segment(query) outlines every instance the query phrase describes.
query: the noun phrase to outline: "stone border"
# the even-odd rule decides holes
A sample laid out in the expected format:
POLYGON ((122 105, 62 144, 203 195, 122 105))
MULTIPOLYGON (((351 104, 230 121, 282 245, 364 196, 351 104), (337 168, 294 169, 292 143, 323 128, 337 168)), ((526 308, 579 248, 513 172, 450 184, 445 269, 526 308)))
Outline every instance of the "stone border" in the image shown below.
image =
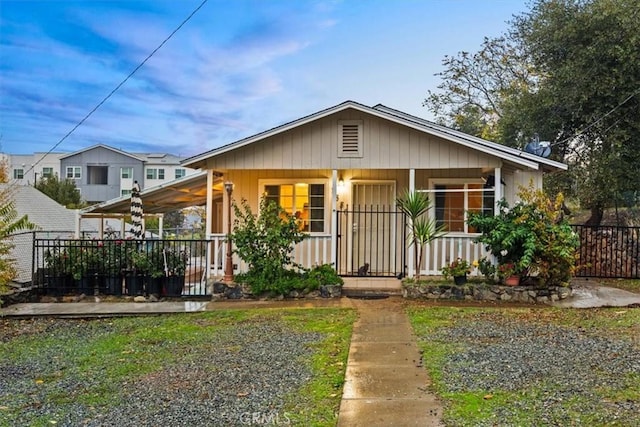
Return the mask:
POLYGON ((527 303, 547 303, 562 300, 571 296, 573 290, 569 287, 558 286, 544 287, 532 285, 507 286, 501 285, 491 285, 483 283, 475 284, 468 283, 459 287, 453 284, 425 284, 403 283, 403 297, 409 299, 419 299, 436 300, 440 299, 457 300, 500 301, 505 301, 527 303))
POLYGON ((213 287, 212 300, 227 300, 231 299, 235 300, 239 299, 254 300, 264 300, 303 299, 334 298, 340 298, 342 295, 342 285, 321 285, 319 289, 311 292, 291 291, 287 296, 279 295, 275 296, 266 294, 258 296, 254 295, 249 286, 244 284, 229 284, 222 282, 214 282, 213 287))

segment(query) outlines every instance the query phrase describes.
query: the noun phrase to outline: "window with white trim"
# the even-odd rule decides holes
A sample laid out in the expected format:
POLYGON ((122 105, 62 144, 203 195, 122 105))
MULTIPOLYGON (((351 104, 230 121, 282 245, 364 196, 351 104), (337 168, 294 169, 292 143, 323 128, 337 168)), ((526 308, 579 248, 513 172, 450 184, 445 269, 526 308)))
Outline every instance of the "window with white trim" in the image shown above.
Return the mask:
POLYGON ((175 169, 175 179, 178 179, 183 177, 186 176, 186 169, 182 168, 179 168, 175 169))
POLYGON ((436 224, 444 227, 446 231, 453 232, 476 233, 476 229, 469 227, 466 221, 466 212, 482 212, 486 214, 493 215, 494 209, 494 192, 493 188, 484 188, 484 183, 480 182, 438 182, 433 185, 434 192, 430 198, 434 203, 436 224))
POLYGON ((66 167, 66 178, 69 179, 80 179, 81 177, 81 167, 79 166, 70 166, 66 167))
POLYGON ((164 174, 165 176, 164 169, 162 168, 157 169, 155 168, 149 168, 147 169, 146 170, 146 178, 149 179, 164 179, 164 174))
POLYGON ((266 183, 263 186, 263 194, 266 199, 276 203, 289 214, 295 216, 298 220, 299 226, 301 231, 316 233, 323 233, 325 230, 326 207, 325 187, 325 183, 266 183))
POLYGON ((362 120, 344 120, 338 122, 338 157, 363 157, 363 124, 362 120))
POLYGON ((121 167, 121 179, 132 179, 133 177, 133 167, 121 167))
POLYGON ((13 169, 13 178, 16 179, 23 179, 24 177, 24 169, 19 168, 17 169, 13 169))
POLYGON ((121 196, 130 196, 131 194, 132 190, 128 189, 121 189, 121 196))
POLYGON ((43 167, 42 170, 42 177, 45 178, 50 178, 54 176, 53 167, 43 167))

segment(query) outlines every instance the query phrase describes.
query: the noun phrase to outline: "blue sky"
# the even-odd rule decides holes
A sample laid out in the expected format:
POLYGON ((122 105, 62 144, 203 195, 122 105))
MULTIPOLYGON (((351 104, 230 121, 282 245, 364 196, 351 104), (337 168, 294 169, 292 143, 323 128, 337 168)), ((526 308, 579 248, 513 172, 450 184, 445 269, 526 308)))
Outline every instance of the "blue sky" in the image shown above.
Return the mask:
MULTIPOLYGON (((54 150, 60 152, 72 152, 101 142, 130 152, 167 152, 182 156, 192 156, 351 99, 371 106, 379 103, 431 120, 431 115, 421 105, 427 91, 437 89, 443 56, 478 50, 484 36, 495 37, 507 30, 506 20, 527 10, 526 0, 225 0, 210 0, 130 79, 85 122, 54 150)), ((43 0, 0 0, 0 152, 19 154, 48 151, 153 51, 203 0, 43 0)))

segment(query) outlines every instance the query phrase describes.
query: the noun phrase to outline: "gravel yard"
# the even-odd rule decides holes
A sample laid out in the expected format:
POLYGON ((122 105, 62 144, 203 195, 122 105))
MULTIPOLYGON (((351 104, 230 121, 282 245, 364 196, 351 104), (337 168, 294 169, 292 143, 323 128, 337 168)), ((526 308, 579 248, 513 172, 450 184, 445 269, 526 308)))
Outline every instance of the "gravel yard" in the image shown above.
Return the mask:
POLYGON ((279 422, 295 425, 295 416, 285 411, 293 395, 313 378, 310 361, 328 334, 304 331, 276 318, 243 320, 233 324, 225 320, 220 327, 214 319, 204 318, 198 322, 187 321, 186 326, 179 323, 174 327, 197 331, 196 335, 176 333, 158 317, 121 319, 75 320, 54 319, 0 320, 3 332, 0 342, 0 426, 31 425, 82 426, 231 426, 279 422), (134 332, 135 340, 125 343, 117 343, 124 338, 134 332), (200 334, 198 330, 216 329, 215 333, 200 334), (100 361, 94 358, 99 353, 100 361))
MULTIPOLYGON (((558 311, 554 310, 521 310, 517 316, 510 315, 508 310, 476 310, 470 309, 447 315, 440 313, 441 319, 446 318, 446 326, 423 329, 419 338, 422 348, 429 349, 440 347, 440 356, 432 355, 435 365, 438 391, 451 403, 447 426, 494 426, 583 426, 640 426, 640 313, 637 309, 625 310, 558 311), (564 316, 574 316, 567 321, 564 316)), ((426 349, 425 359, 430 356, 426 349)))

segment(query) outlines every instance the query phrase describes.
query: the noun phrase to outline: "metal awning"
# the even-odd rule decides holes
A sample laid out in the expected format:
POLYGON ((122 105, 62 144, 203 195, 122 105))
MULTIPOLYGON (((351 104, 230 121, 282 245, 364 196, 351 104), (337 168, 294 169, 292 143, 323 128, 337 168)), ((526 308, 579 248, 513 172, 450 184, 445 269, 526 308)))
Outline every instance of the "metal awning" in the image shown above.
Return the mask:
MULTIPOLYGON (((161 214, 189 207, 206 205, 207 189, 207 171, 201 171, 169 182, 142 190, 140 194, 144 208, 145 214, 161 214)), ((91 214, 130 214, 130 196, 125 196, 90 206, 81 210, 81 215, 92 216, 91 214)), ((213 187, 214 199, 222 196, 223 187, 221 177, 215 177, 213 187)))

